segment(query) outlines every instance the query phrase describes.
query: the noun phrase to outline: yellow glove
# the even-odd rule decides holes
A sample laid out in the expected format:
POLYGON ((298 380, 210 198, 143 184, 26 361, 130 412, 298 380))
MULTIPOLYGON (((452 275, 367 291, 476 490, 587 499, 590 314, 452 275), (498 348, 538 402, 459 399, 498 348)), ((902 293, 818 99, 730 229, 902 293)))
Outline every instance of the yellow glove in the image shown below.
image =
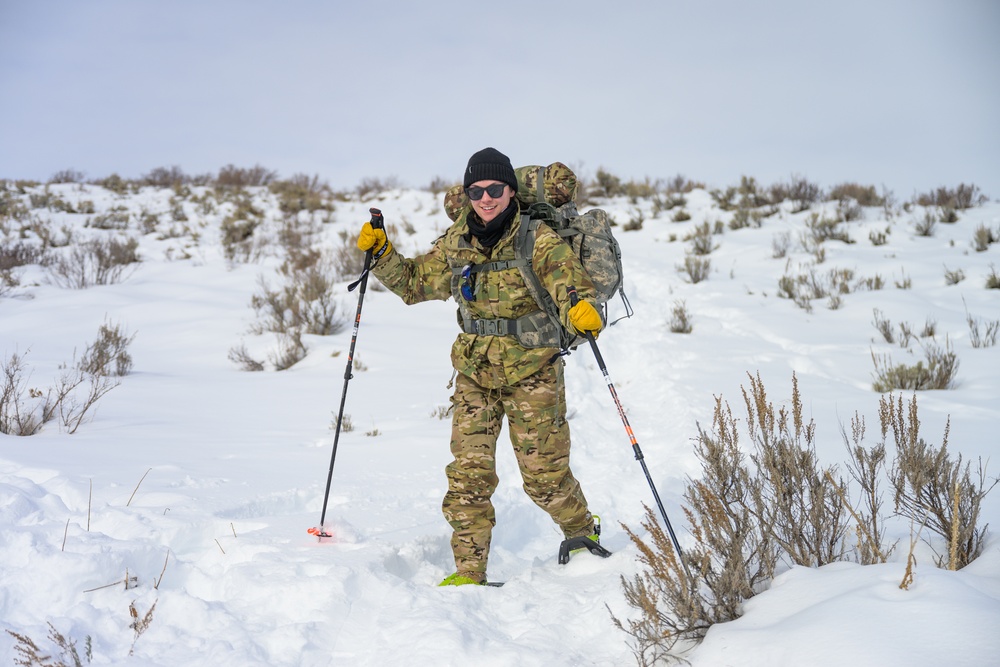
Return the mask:
POLYGON ((388 252, 392 249, 392 245, 383 229, 374 229, 370 222, 366 222, 363 226, 357 240, 357 246, 360 250, 365 252, 370 251, 377 252, 385 246, 383 254, 388 252))
POLYGON ((588 302, 581 300, 569 310, 568 315, 571 323, 576 330, 581 333, 589 332, 596 335, 601 329, 603 325, 600 314, 595 307, 588 302))

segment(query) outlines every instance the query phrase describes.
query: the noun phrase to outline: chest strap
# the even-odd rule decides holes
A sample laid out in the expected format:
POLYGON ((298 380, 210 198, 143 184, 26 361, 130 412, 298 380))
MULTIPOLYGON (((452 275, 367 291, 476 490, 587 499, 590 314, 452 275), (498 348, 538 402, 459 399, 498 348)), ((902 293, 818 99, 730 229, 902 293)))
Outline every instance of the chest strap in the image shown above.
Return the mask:
MULTIPOLYGON (((472 273, 500 271, 530 265, 530 261, 525 257, 520 259, 491 261, 479 264, 475 264, 471 266, 470 271, 472 273)), ((463 267, 456 267, 452 269, 453 274, 457 275, 461 275, 465 269, 464 265, 463 267)))

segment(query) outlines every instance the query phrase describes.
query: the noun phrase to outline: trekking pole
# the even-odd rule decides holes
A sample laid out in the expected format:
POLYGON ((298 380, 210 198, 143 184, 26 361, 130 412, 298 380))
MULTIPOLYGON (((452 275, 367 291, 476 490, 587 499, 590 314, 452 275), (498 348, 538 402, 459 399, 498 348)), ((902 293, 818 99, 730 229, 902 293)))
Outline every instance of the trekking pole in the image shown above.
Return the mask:
MULTIPOLYGON (((308 528, 308 532, 320 538, 328 538, 333 536, 324 529, 333 472, 336 458, 349 381, 352 379, 353 361, 368 276, 371 268, 374 249, 366 251, 362 272, 358 280, 348 285, 348 291, 353 291, 360 283, 360 290, 356 314, 344 378, 344 383, 335 430, 335 434, 326 485, 319 527, 308 528)), ((384 229, 384 221, 381 211, 376 208, 370 208, 371 218, 370 223, 373 229, 384 229)), ((384 251, 384 247, 376 254, 376 260, 384 251)))
MULTIPOLYGON (((602 372, 630 440, 636 460, 638 460, 648 482, 657 506, 665 524, 678 558, 690 578, 690 574, 684 561, 680 546, 657 490, 646 465, 642 451, 631 427, 610 377, 605 363, 592 332, 586 331, 585 335, 593 351, 599 367, 602 372)), ((575 288, 571 286, 568 290, 571 305, 575 306, 580 301, 575 288)))

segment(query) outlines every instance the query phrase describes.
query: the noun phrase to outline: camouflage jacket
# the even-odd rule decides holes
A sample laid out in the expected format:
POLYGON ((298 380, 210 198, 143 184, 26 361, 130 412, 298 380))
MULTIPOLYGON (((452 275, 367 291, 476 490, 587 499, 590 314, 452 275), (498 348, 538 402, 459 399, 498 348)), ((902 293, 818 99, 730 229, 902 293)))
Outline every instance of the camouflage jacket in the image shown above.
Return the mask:
MULTIPOLYGON (((379 260, 373 272, 385 286, 409 304, 430 300, 446 300, 452 296, 452 281, 455 270, 467 265, 515 259, 515 239, 522 219, 520 213, 516 214, 506 234, 491 250, 483 248, 469 231, 468 222, 471 207, 467 207, 447 231, 436 240, 428 253, 409 259, 393 249, 379 260)), ((560 350, 550 347, 526 348, 513 336, 479 335, 461 332, 453 344, 451 357, 454 368, 483 387, 494 388, 512 385, 535 373, 560 350)), ((575 286, 581 299, 594 302, 594 286, 571 247, 544 223, 537 229, 531 265, 542 284, 558 305, 563 326, 570 328, 568 287, 575 286)), ((476 299, 467 304, 474 317, 486 319, 515 319, 539 309, 518 268, 476 273, 476 299)))

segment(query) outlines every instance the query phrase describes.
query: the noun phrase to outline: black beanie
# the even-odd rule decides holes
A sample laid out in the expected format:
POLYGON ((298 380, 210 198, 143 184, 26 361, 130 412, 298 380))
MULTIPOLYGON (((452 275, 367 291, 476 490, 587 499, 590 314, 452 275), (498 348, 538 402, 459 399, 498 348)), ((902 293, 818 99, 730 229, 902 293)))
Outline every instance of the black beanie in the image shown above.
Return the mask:
POLYGON ((477 152, 470 158, 464 176, 463 187, 467 187, 481 180, 493 180, 505 183, 511 186, 512 190, 516 193, 518 186, 515 172, 508 157, 492 147, 488 147, 477 152))

